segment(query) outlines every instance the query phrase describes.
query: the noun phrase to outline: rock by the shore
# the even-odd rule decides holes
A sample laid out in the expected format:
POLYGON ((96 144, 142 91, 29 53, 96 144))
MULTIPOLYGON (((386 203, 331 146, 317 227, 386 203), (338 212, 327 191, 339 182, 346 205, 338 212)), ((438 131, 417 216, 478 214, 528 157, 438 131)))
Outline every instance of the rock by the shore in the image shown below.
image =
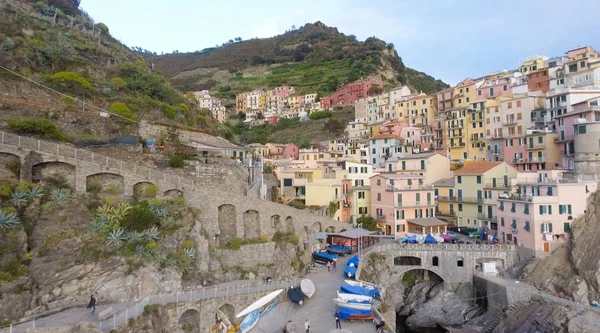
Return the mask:
POLYGON ((479 314, 480 310, 478 306, 469 304, 462 301, 458 295, 451 291, 440 290, 431 298, 427 300, 419 306, 413 309, 413 314, 407 318, 406 323, 409 327, 415 328, 422 327, 436 327, 439 325, 460 325, 470 320, 479 314))

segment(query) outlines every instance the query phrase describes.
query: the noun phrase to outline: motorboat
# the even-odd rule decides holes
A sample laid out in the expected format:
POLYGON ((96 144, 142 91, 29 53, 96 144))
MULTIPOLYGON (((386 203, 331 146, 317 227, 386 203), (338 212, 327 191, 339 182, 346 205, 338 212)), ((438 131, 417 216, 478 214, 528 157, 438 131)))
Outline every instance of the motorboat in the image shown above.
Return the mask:
POLYGON ((373 297, 360 295, 346 293, 342 293, 339 291, 337 291, 337 294, 338 298, 346 300, 368 301, 371 302, 373 297))
POLYGON ((344 282, 349 285, 354 286, 362 287, 368 289, 376 289, 376 287, 374 284, 366 282, 361 281, 357 281, 345 279, 344 282))
POLYGON ((381 296, 380 292, 376 289, 369 289, 357 286, 346 285, 342 285, 340 289, 341 292, 358 295, 368 296, 371 297, 380 298, 381 296))
POLYGON ((351 253, 351 248, 349 247, 337 245, 329 245, 327 248, 327 252, 343 256, 351 253))
POLYGON ((349 308, 363 310, 370 310, 372 306, 372 304, 368 301, 345 300, 344 299, 336 298, 335 298, 334 297, 333 301, 336 306, 344 308, 349 308))
POLYGON ((344 270, 344 276, 350 278, 354 278, 356 277, 356 273, 357 271, 356 267, 352 266, 346 266, 344 270))
POLYGON ((315 292, 315 286, 313 282, 309 279, 304 279, 301 281, 300 288, 301 290, 306 297, 311 298, 315 292))
POLYGON ((242 333, 246 333, 256 326, 260 318, 260 313, 256 310, 254 310, 247 315, 242 322, 241 322, 239 331, 242 333))
POLYGON ((339 312, 340 319, 345 320, 360 320, 364 321, 369 320, 373 320, 374 318, 374 311, 372 310, 363 310, 348 308, 340 308, 336 310, 339 312))
POLYGON ((288 298, 297 304, 302 305, 305 298, 305 296, 301 289, 292 287, 287 291, 288 298))
POLYGON ((313 260, 320 262, 324 262, 324 263, 336 261, 338 257, 336 254, 330 254, 326 252, 314 252, 312 256, 313 260))
POLYGON ((236 315, 236 319, 244 316, 252 312, 253 311, 258 310, 266 305, 274 299, 280 294, 283 292, 283 288, 278 290, 274 291, 259 299, 246 308, 236 315))
POLYGON ((262 311, 260 313, 260 317, 262 317, 269 313, 278 303, 278 301, 276 300, 268 306, 262 311))
POLYGON ((357 268, 359 263, 359 259, 358 255, 355 255, 348 260, 346 264, 348 266, 352 266, 357 268))

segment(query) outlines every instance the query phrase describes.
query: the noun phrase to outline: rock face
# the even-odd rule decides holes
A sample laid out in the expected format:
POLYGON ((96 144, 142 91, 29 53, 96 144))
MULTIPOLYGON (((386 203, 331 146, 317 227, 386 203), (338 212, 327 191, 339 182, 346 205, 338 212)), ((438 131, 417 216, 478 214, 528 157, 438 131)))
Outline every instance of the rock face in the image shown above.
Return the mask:
POLYGON ((572 253, 571 257, 576 271, 587 283, 589 300, 600 300, 600 263, 598 259, 598 252, 600 249, 600 237, 597 236, 600 232, 600 225, 598 221, 597 213, 600 213, 600 191, 597 191, 588 198, 588 204, 586 212, 583 217, 577 219, 573 224, 573 238, 572 253))

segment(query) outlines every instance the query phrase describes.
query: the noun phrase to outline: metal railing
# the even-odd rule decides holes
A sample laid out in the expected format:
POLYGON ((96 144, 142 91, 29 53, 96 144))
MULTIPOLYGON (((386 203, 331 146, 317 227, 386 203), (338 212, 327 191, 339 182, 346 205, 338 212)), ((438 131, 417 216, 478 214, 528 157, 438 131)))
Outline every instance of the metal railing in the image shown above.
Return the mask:
MULTIPOLYGON (((135 318, 144 313, 146 305, 161 305, 174 304, 178 305, 182 303, 247 294, 273 291, 279 289, 283 289, 298 285, 301 279, 294 278, 292 279, 278 280, 267 283, 262 280, 254 281, 249 281, 242 283, 208 287, 203 287, 186 291, 182 291, 170 294, 157 294, 149 295, 141 300, 134 303, 129 303, 107 304, 107 307, 118 307, 119 309, 106 315, 106 318, 99 318, 92 321, 101 331, 108 332, 128 322, 130 318, 135 318)), ((31 328, 35 328, 37 317, 31 320, 10 325, 4 326, 0 326, 0 333, 22 333, 31 328)), ((46 323, 40 326, 45 328, 70 326, 69 324, 61 322, 58 326, 50 326, 46 323)), ((102 309, 103 305, 99 302, 97 311, 102 309)))
POLYGON ((433 206, 437 205, 437 201, 433 200, 429 200, 431 201, 426 201, 406 202, 396 202, 395 205, 396 208, 411 207, 429 206, 433 206))
POLYGON ((408 249, 412 250, 435 251, 443 250, 456 251, 483 251, 496 252, 500 251, 513 252, 517 250, 516 245, 498 244, 493 245, 491 244, 453 244, 449 243, 429 244, 406 244, 392 243, 394 244, 377 245, 373 247, 371 251, 378 253, 390 251, 408 249))
MULTIPOLYGON (((396 185, 387 185, 386 188, 387 191, 392 191, 413 190, 430 190, 434 189, 434 186, 430 184, 418 184, 416 185, 408 185, 404 186, 396 185)), ((405 170, 401 170, 399 171, 403 171, 405 170)))

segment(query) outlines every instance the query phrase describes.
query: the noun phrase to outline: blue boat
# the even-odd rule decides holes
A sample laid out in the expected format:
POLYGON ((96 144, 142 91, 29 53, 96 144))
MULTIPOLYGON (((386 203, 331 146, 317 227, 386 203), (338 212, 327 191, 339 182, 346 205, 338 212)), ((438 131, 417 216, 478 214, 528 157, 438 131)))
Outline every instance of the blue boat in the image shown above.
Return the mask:
POLYGON ((408 236, 406 239, 405 243, 413 244, 417 243, 417 240, 416 236, 412 235, 414 236, 408 236))
POLYGON ((262 317, 270 312, 278 303, 278 301, 277 300, 272 303, 266 308, 261 312, 260 313, 260 317, 262 317))
POLYGON ((347 266, 351 266, 358 267, 359 262, 359 258, 358 255, 356 255, 352 257, 347 261, 347 266))
POLYGON ((430 234, 428 234, 425 238, 425 243, 428 244, 437 244, 437 240, 430 234))
POLYGON ((326 251, 333 254, 342 255, 342 256, 351 253, 351 249, 350 247, 335 245, 329 245, 326 251))
POLYGON ((355 278, 357 270, 356 267, 352 266, 347 266, 344 270, 344 276, 348 277, 349 278, 355 278))
POLYGON ((314 252, 312 257, 315 261, 326 262, 324 263, 335 261, 333 260, 337 260, 337 255, 324 252, 314 252))
POLYGON ((342 285, 340 289, 342 292, 347 293, 358 295, 368 296, 378 298, 382 297, 381 296, 379 291, 375 289, 369 289, 357 286, 343 285, 342 285))
POLYGON ((248 314, 241 323, 239 331, 242 333, 246 333, 250 331, 251 329, 255 327, 258 322, 260 318, 260 313, 256 310, 248 314))
POLYGON ((373 310, 363 310, 348 308, 340 308, 336 310, 339 312, 339 316, 341 320, 350 319, 361 319, 373 316, 374 312, 373 310))

